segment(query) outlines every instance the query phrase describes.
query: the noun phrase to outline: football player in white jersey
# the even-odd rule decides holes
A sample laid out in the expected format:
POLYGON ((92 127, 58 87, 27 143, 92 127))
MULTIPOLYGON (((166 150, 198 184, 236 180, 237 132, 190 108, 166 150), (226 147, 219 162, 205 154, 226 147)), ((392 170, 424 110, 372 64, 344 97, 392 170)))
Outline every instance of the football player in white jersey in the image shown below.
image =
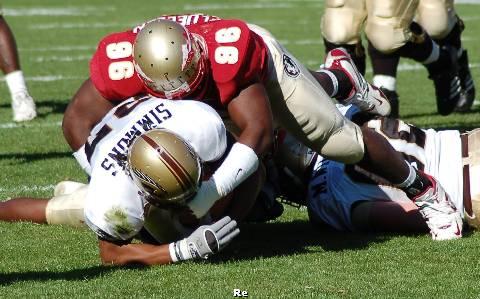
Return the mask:
POLYGON ((88 186, 77 183, 64 183, 57 186, 54 197, 50 200, 35 200, 27 198, 20 198, 0 203, 0 219, 9 221, 26 220, 42 223, 81 225, 84 221, 98 235, 100 255, 104 263, 115 264, 141 263, 146 265, 163 264, 194 258, 205 258, 226 246, 239 232, 236 222, 229 217, 221 217, 227 214, 238 220, 245 217, 255 198, 260 184, 256 173, 244 182, 249 185, 242 194, 242 185, 235 189, 238 196, 231 195, 218 202, 204 218, 196 219, 184 211, 184 204, 198 189, 202 179, 207 179, 222 160, 232 142, 219 115, 209 106, 197 101, 171 101, 145 96, 129 99, 110 111, 92 131, 86 147, 88 161, 84 165, 91 178, 88 186), (132 238, 147 235, 150 240, 164 245, 130 244, 132 238), (236 202, 237 197, 242 200, 240 204, 236 202))
MULTIPOLYGON (((352 166, 322 158, 316 155, 288 136, 285 142, 289 149, 281 158, 283 168, 282 175, 291 181, 307 181, 305 185, 297 184, 303 189, 305 197, 296 199, 301 203, 307 205, 310 219, 313 223, 326 224, 340 231, 370 230, 403 232, 408 231, 428 231, 428 227, 417 206, 400 190, 381 178, 366 171, 357 166, 352 166)), ((365 125, 383 135, 387 141, 413 165, 417 168, 436 177, 440 182, 465 221, 474 228, 480 228, 480 222, 476 216, 480 211, 480 189, 478 184, 470 183, 480 180, 480 132, 479 128, 463 135, 457 130, 436 131, 432 129, 423 130, 397 119, 381 118, 368 121, 365 125)), ((461 227, 452 226, 451 229, 460 233, 461 227)), ((351 107, 346 113, 355 113, 355 108, 351 107)), ((442 238, 431 231, 433 239, 442 238)))

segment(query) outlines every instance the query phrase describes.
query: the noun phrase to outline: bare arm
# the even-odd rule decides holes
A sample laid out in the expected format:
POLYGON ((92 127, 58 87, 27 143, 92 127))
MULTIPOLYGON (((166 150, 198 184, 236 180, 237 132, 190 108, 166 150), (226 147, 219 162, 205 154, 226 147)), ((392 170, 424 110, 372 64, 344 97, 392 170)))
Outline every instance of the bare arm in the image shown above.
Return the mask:
POLYGON ((169 251, 169 245, 133 244, 118 245, 109 241, 99 240, 99 247, 101 260, 104 265, 126 265, 131 264, 154 265, 160 265, 172 263, 169 251))
POLYGON ((120 245, 104 240, 99 240, 99 247, 102 263, 107 264, 121 265, 132 264, 155 265, 167 264, 175 262, 201 258, 205 259, 221 250, 231 242, 239 233, 236 221, 227 216, 209 225, 202 225, 185 238, 167 245, 132 244, 120 245))
POLYGON ((77 151, 86 141, 92 129, 114 105, 103 97, 94 86, 90 79, 87 79, 82 85, 75 95, 65 111, 62 126, 64 135, 67 142, 74 151, 77 151))
POLYGON ((237 141, 248 146, 254 150, 256 154, 260 156, 266 153, 271 147, 273 143, 273 118, 267 94, 263 85, 259 83, 254 83, 240 92, 240 94, 230 102, 227 108, 231 119, 238 127, 241 131, 237 141))

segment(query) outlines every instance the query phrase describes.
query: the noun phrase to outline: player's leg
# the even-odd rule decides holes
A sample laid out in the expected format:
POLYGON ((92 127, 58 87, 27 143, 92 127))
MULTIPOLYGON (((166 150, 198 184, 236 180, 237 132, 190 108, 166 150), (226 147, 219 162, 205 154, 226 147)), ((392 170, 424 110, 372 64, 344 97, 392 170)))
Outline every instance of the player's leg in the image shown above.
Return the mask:
POLYGON ((13 34, 3 16, 0 13, 0 68, 5 75, 5 79, 12 98, 12 106, 14 118, 15 121, 27 121, 36 117, 36 109, 35 104, 31 96, 29 95, 23 74, 20 68, 16 44, 13 34))
POLYGON ((365 74, 366 63, 365 62, 365 50, 362 44, 361 37, 362 27, 366 17, 366 9, 364 0, 327 0, 325 3, 325 9, 321 21, 321 30, 324 42, 326 53, 335 48, 341 47, 345 48, 352 58, 361 73, 365 74))
POLYGON ((7 221, 30 221, 35 223, 50 224, 60 224, 78 227, 84 225, 84 221, 83 210, 85 197, 88 185, 72 182, 60 182, 55 189, 54 196, 50 199, 22 198, 16 198, 2 202, 0 202, 0 220, 7 221))
POLYGON ((409 232, 428 232, 428 227, 417 207, 414 203, 410 202, 380 201, 360 201, 351 207, 351 221, 356 230, 369 231, 409 232))
POLYGON ((449 46, 454 47, 457 51, 459 70, 459 76, 462 89, 461 97, 457 105, 456 110, 462 112, 468 111, 471 107, 475 98, 475 86, 470 72, 468 58, 467 50, 462 47, 461 34, 465 28, 464 23, 455 12, 453 0, 421 0, 417 12, 417 18, 418 22, 435 41, 441 46, 449 46))
POLYGON ((0 220, 5 221, 11 222, 22 221, 28 221, 36 223, 45 224, 47 223, 46 216, 46 207, 48 204, 49 199, 45 199, 29 198, 24 197, 20 198, 16 198, 1 202, 0 203, 0 220))
MULTIPOLYGON (((429 76, 434 82, 437 101, 437 106, 439 113, 445 115, 452 112, 460 97, 460 81, 458 77, 458 63, 453 48, 449 47, 441 47, 435 42, 431 38, 423 29, 420 25, 412 21, 416 10, 418 6, 418 0, 385 1, 375 0, 367 0, 367 5, 368 17, 365 31, 369 40, 374 48, 379 52, 388 54, 396 53, 402 57, 407 57, 424 64, 429 72, 429 76)), ((375 79, 377 85, 389 85, 389 80, 384 80, 380 77, 375 79)))
POLYGON ((390 100, 391 110, 390 117, 395 118, 399 116, 399 98, 396 87, 397 70, 400 58, 400 54, 398 52, 388 53, 382 53, 374 48, 371 42, 368 42, 368 53, 371 61, 373 74, 374 74, 372 81, 373 85, 379 87, 385 95, 390 100))
MULTIPOLYGON (((460 237, 461 231, 461 220, 459 214, 453 207, 450 200, 443 189, 435 179, 419 171, 405 161, 403 157, 399 152, 395 151, 385 138, 376 132, 364 126, 361 131, 364 145, 364 150, 363 157, 357 164, 367 170, 386 179, 394 185, 405 192, 408 196, 417 206, 421 207, 425 219, 429 225, 434 239, 443 239, 456 238, 460 237), (434 207, 424 203, 432 201, 439 206, 434 207), (443 225, 436 225, 441 222, 443 225), (445 228, 449 228, 448 232, 445 228)), ((331 145, 331 148, 323 147, 320 152, 324 156, 329 157, 328 152, 330 150, 334 151, 344 145, 346 140, 336 139, 337 137, 334 133, 324 145, 331 145)), ((301 98, 310 98, 307 87, 298 89, 304 93, 301 98)), ((338 84, 342 85, 342 79, 337 77, 338 84)), ((309 107, 313 106, 312 102, 309 107)), ((346 85, 350 80, 346 81, 346 85)), ((312 94, 315 92, 310 90, 312 94)))

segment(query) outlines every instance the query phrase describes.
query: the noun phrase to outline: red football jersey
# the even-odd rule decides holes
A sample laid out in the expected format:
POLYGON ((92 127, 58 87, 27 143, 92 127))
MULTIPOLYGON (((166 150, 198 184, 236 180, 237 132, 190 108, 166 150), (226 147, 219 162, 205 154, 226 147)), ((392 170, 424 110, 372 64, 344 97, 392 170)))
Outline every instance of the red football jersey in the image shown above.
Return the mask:
MULTIPOLYGON (((245 22, 238 20, 222 20, 216 17, 198 14, 196 15, 166 16, 159 17, 178 22, 187 27, 192 33, 200 35, 205 42, 207 48, 209 61, 209 76, 198 89, 188 96, 202 100, 206 98, 213 101, 212 106, 225 105, 239 93, 243 87, 255 80, 260 80, 264 79, 267 67, 267 49, 262 39, 248 28, 245 22)), ((102 39, 91 61, 90 68, 92 81, 101 94, 107 99, 120 101, 135 95, 148 92, 142 81, 138 76, 133 65, 132 49, 136 34, 144 25, 140 25, 129 31, 111 34, 102 39)))

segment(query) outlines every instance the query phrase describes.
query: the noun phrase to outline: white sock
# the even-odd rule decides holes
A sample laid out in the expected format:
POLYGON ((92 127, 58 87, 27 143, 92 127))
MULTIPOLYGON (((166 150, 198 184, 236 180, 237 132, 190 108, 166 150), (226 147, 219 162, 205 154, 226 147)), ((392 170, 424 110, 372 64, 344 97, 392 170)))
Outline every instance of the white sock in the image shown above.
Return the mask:
POLYGON ((416 176, 416 172, 414 167, 407 162, 406 163, 409 168, 409 174, 405 181, 399 184, 397 184, 395 185, 399 188, 407 188, 411 186, 415 180, 416 176))
POLYGON ((326 69, 322 69, 317 72, 327 74, 331 80, 333 87, 333 89, 332 94, 328 95, 331 97, 335 97, 337 95, 339 87, 339 83, 338 80, 334 74, 330 71, 326 69))
POLYGON ((6 82, 11 95, 18 94, 16 93, 23 92, 28 93, 22 70, 18 70, 10 73, 5 76, 5 80, 6 82))
POLYGON ((373 80, 373 85, 379 88, 382 87, 387 89, 391 91, 396 91, 396 78, 391 76, 383 75, 374 75, 373 80))

